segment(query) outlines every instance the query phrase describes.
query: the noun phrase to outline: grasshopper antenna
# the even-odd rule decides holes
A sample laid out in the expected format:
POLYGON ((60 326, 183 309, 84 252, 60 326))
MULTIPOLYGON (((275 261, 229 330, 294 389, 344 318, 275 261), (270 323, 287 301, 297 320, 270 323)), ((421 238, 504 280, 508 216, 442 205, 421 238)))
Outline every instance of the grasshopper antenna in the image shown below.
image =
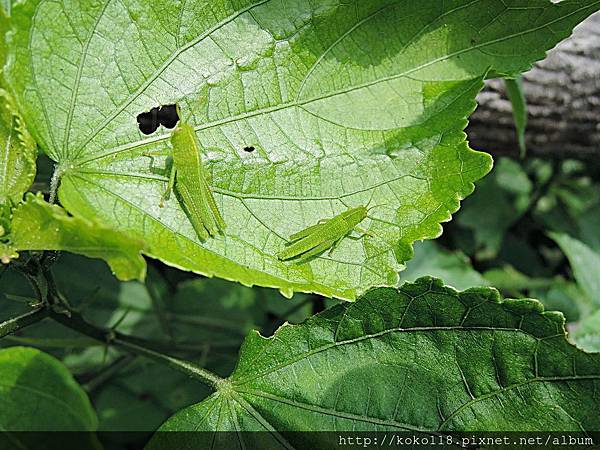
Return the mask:
POLYGON ((189 119, 193 116, 191 109, 185 118, 183 117, 182 110, 179 103, 176 103, 176 110, 179 121, 180 124, 189 123, 189 119))

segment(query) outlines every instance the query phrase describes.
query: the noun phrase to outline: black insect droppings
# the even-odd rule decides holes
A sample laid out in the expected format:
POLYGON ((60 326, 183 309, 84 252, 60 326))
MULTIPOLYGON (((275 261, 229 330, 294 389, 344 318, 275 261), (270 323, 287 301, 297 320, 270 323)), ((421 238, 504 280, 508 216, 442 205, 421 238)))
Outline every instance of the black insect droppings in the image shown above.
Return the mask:
POLYGON ((249 152, 253 152, 255 149, 255 147, 253 146, 246 146, 245 148, 244 146, 244 151, 249 152))
POLYGON ((170 129, 174 128, 179 120, 179 117, 177 112, 177 108, 175 104, 153 107, 149 112, 140 113, 137 117, 137 122, 141 132, 147 135, 154 133, 160 125, 162 125, 170 129))

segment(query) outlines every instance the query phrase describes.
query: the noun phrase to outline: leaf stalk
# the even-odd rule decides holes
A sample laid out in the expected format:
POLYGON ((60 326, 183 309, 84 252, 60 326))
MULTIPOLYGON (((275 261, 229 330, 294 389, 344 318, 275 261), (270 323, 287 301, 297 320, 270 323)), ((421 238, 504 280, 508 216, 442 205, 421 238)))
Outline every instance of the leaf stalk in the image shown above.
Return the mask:
POLYGON ((24 314, 7 320, 7 321, 0 323, 0 338, 13 334, 46 318, 49 314, 48 308, 45 307, 36 309, 24 314))
POLYGON ((130 336, 125 335, 111 329, 105 329, 91 324, 75 311, 70 310, 63 312, 50 311, 50 317, 65 326, 100 342, 118 347, 131 353, 137 354, 167 365, 187 375, 200 381, 214 389, 224 380, 215 374, 195 364, 163 353, 149 347, 146 341, 130 336))

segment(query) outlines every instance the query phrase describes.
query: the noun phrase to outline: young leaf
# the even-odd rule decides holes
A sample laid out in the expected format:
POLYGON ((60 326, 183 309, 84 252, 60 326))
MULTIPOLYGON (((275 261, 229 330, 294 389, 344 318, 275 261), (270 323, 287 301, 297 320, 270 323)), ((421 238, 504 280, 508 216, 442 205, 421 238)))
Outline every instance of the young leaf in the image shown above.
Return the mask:
POLYGON ((558 233, 550 233, 550 237, 556 241, 567 257, 573 271, 573 274, 577 283, 589 297, 592 302, 600 307, 600 254, 594 251, 585 244, 578 240, 573 238, 566 234, 558 233))
POLYGON ((27 194, 25 203, 14 209, 12 224, 11 246, 15 251, 34 250, 63 250, 84 255, 93 258, 100 258, 105 260, 120 280, 143 279, 146 271, 145 261, 141 255, 143 243, 136 239, 81 218, 69 216, 64 209, 46 202, 39 195, 27 194))
POLYGON ((519 77, 504 79, 507 95, 512 105, 513 117, 515 124, 520 151, 520 157, 524 158, 526 154, 525 132, 527 123, 527 106, 525 96, 523 90, 523 81, 522 76, 517 76, 519 77))
MULTIPOLYGON (((32 431, 94 431, 98 425, 96 415, 87 396, 65 367, 53 357, 36 349, 23 347, 11 347, 0 350, 0 371, 2 378, 0 385, 0 428, 3 432, 32 431)), ((24 438, 35 438, 34 434, 19 433, 12 436, 18 442, 13 442, 12 448, 37 448, 25 445, 17 440, 24 438)), ((2 435, 0 442, 12 437, 2 435)))
POLYGON ((593 314, 587 316, 579 323, 572 336, 573 339, 579 347, 589 352, 600 352, 600 310, 596 310, 593 314))
POLYGON ((597 232, 600 228, 600 201, 599 201, 582 211, 574 217, 579 233, 580 240, 590 247, 593 250, 600 253, 600 233, 597 232))
POLYGON ((67 5, 49 0, 33 0, 14 6, 11 20, 15 29, 6 77, 39 143, 64 171, 59 196, 62 204, 74 215, 100 218, 103 223, 144 236, 148 254, 177 267, 241 282, 276 287, 290 296, 294 291, 312 291, 352 300, 373 285, 394 285, 415 240, 439 236, 442 222, 446 221, 491 166, 490 156, 469 150, 463 131, 485 74, 516 76, 572 31, 573 26, 600 7, 597 1, 578 0, 553 4, 547 0, 514 0, 509 7, 495 0, 445 2, 426 0, 418 2, 339 0, 313 2, 265 0, 216 0, 211 2, 158 0, 141 5, 136 1, 103 2, 82 1, 67 5), (140 113, 161 105, 177 103, 194 118, 191 122, 206 153, 205 164, 215 196, 228 227, 225 235, 201 243, 175 197, 162 208, 158 207, 166 179, 163 162, 151 163, 142 154, 168 147, 169 131, 161 129, 151 136, 140 134, 136 119, 140 113), (369 202, 380 205, 363 225, 380 235, 381 240, 343 240, 332 256, 324 254, 305 265, 292 265, 276 258, 288 236, 325 218, 369 202))
POLYGON ((4 90, 0 88, 0 206, 6 203, 10 200, 16 203, 21 201, 23 193, 30 187, 35 177, 36 145, 25 127, 22 119, 11 96, 4 90))
MULTIPOLYGON (((315 442, 299 444, 294 439, 319 439, 318 435, 281 435, 276 432, 311 430, 360 431, 406 430, 426 435, 455 431, 525 431, 532 430, 591 431, 600 429, 600 417, 597 412, 597 385, 600 378, 600 354, 586 354, 567 341, 563 315, 545 311, 536 300, 500 300, 497 290, 482 287, 459 292, 443 286, 440 280, 421 278, 415 284, 407 283, 398 289, 382 288, 370 291, 355 303, 340 304, 298 325, 283 325, 271 339, 252 332, 243 345, 236 370, 211 397, 178 413, 164 424, 160 430, 236 431, 271 431, 272 440, 288 438, 294 448, 329 448, 315 442)), ((256 438, 251 434, 215 436, 193 434, 193 439, 232 439, 226 445, 220 442, 217 448, 264 448, 243 440, 256 438)), ((157 434, 150 448, 162 448, 170 433, 157 434)), ((202 448, 196 440, 194 446, 177 448, 202 448)), ((267 448, 290 448, 283 444, 267 448)))

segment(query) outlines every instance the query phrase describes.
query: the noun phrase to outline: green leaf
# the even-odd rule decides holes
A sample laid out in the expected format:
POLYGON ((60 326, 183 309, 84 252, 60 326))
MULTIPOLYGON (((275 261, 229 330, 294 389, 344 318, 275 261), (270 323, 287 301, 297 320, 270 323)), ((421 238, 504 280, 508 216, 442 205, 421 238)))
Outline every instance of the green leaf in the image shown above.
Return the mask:
POLYGON ((531 297, 540 299, 547 310, 559 311, 563 313, 567 322, 573 322, 586 315, 595 309, 594 306, 585 294, 576 283, 558 280, 548 288, 544 290, 538 289, 533 289, 529 292, 531 297))
POLYGON ((485 286, 490 284, 483 276, 472 267, 468 258, 462 252, 450 252, 434 242, 425 241, 423 242, 415 243, 415 255, 413 259, 407 263, 407 269, 401 273, 401 281, 415 281, 416 279, 426 275, 443 279, 446 284, 457 289, 465 289, 472 286, 485 286))
POLYGON ((600 352, 600 310, 598 310, 594 313, 586 317, 580 322, 575 330, 572 334, 573 339, 579 347, 589 352, 600 352))
POLYGON ((512 106, 513 117, 515 124, 520 151, 520 157, 524 158, 526 154, 525 132, 527 124, 527 106, 525 96, 523 90, 523 80, 522 75, 513 79, 505 79, 504 81, 508 98, 511 102, 512 106))
MULTIPOLYGON (((567 341, 563 315, 555 312, 544 312, 541 304, 534 300, 501 300, 496 290, 482 287, 459 292, 444 286, 440 280, 421 278, 415 284, 407 283, 398 289, 382 288, 370 291, 356 302, 340 304, 298 325, 283 325, 271 339, 252 332, 241 349, 238 365, 231 377, 220 384, 216 393, 204 401, 181 411, 165 423, 159 430, 254 431, 350 430, 354 431, 409 430, 426 434, 461 431, 599 430, 600 420, 597 410, 597 385, 600 378, 600 355, 585 354, 567 341)), ((169 433, 156 435, 152 448, 160 448, 169 433)), ((215 448, 243 448, 234 435, 233 441, 215 448)), ((297 448, 328 448, 316 443, 304 443, 297 448)), ((253 439, 252 435, 240 435, 240 439, 253 439)), ((246 448, 274 448, 253 446, 246 442, 246 448)), ((227 437, 209 434, 208 439, 227 437)), ((197 441, 194 446, 177 448, 201 448, 197 441)))
MULTIPOLYGON (((190 404, 189 398, 202 397, 209 395, 209 389, 201 383, 167 367, 143 359, 139 359, 113 376, 94 396, 94 403, 98 412, 99 422, 99 430, 108 432, 121 431, 140 431, 153 432, 175 411, 190 404)), ((128 436, 126 432, 122 439, 139 439, 140 436, 128 436)), ((141 448, 144 444, 136 446, 127 448, 141 448)), ((144 443, 151 436, 147 435, 144 443)), ((113 448, 126 448, 125 446, 117 447, 113 448)))
MULTIPOLYGON (((114 434, 117 439, 120 437, 115 431, 131 432, 134 431, 139 434, 144 431, 149 432, 153 431, 159 426, 165 415, 164 409, 151 402, 140 399, 140 396, 130 392, 117 385, 111 383, 98 395, 97 406, 101 427, 101 431, 111 432, 107 436, 112 439, 114 434)), ((166 371, 163 375, 171 376, 172 372, 166 371)), ((186 381, 179 376, 178 382, 186 381)), ((144 373, 144 376, 148 376, 148 373, 144 373)), ((125 438, 127 433, 123 433, 125 438)), ((138 377, 142 380, 143 376, 138 377)), ((168 387, 177 387, 177 385, 168 387)))
MULTIPOLYGON (((597 232, 600 228, 600 202, 598 202, 577 215, 575 219, 579 228, 581 241, 591 247, 595 252, 600 253, 600 233, 597 232)), ((595 183, 595 189, 600 190, 600 183, 595 183)))
MULTIPOLYGON (((126 313, 125 319, 120 322, 118 331, 144 338, 155 340, 163 339, 158 322, 152 310, 152 304, 143 284, 137 281, 123 282, 117 281, 106 264, 98 259, 92 259, 64 252, 52 267, 54 278, 59 291, 69 300, 70 305, 92 323, 103 328, 110 328, 126 313)), ((86 337, 61 325, 54 321, 47 320, 21 331, 18 336, 11 335, 3 342, 7 345, 29 345, 44 349, 60 359, 75 376, 101 371, 105 364, 109 364, 117 352, 111 349, 107 350, 105 344, 86 337)), ((0 283, 0 321, 25 313, 29 311, 28 303, 37 303, 36 295, 27 281, 22 275, 8 266, 8 270, 2 276, 0 283)))
POLYGON ((547 310, 559 311, 563 313, 567 322, 576 321, 582 315, 593 309, 590 301, 577 285, 576 283, 566 281, 561 277, 545 278, 530 277, 508 265, 487 270, 483 275, 489 284, 503 293, 512 297, 532 297, 540 300, 547 310))
POLYGON ((600 254, 595 252, 585 244, 578 240, 573 238, 566 234, 554 233, 549 233, 549 236, 556 241, 567 257, 571 266, 575 279, 577 283, 589 297, 594 304, 600 306, 600 254))
MULTIPOLYGON (((38 350, 24 347, 13 347, 0 350, 0 372, 2 376, 0 382, 0 428, 4 431, 93 431, 97 428, 97 418, 88 398, 66 368, 56 359, 38 350)), ((18 434, 14 438, 19 439, 28 435, 18 434)), ((25 448, 17 442, 14 448, 25 448)))
POLYGON ((490 156, 469 150, 463 131, 486 73, 514 76, 544 56, 544 52, 570 33, 574 25, 599 8, 599 1, 581 0, 553 4, 546 0, 514 0, 509 7, 495 0, 447 2, 304 0, 248 0, 227 0, 178 2, 159 0, 141 5, 137 0, 115 2, 84 0, 68 6, 48 0, 33 0, 14 7, 11 21, 15 29, 7 78, 41 146, 58 163, 63 176, 58 198, 73 215, 99 218, 105 223, 141 236, 148 243, 147 254, 177 267, 241 282, 279 288, 288 296, 295 291, 311 291, 352 300, 373 285, 395 285, 403 262, 411 257, 413 241, 440 235, 440 222, 446 221, 491 166, 490 156), (166 182, 165 159, 145 157, 143 153, 169 150, 170 131, 163 129, 147 138, 137 128, 136 115, 156 106, 178 102, 190 119, 205 150, 203 157, 218 204, 228 225, 225 236, 200 242, 175 196, 162 208, 158 207, 166 182), (363 224, 377 237, 358 240, 344 239, 331 257, 326 253, 306 264, 279 261, 276 256, 291 234, 353 206, 377 204, 363 224))
POLYGON ((0 206, 6 203, 10 200, 16 203, 21 201, 23 193, 31 186, 35 177, 35 171, 36 145, 27 130, 12 98, 6 91, 0 88, 0 206))
POLYGON ((504 265, 506 266, 493 268, 483 273, 484 278, 494 287, 500 290, 510 292, 512 296, 521 291, 526 290, 547 288, 554 283, 554 279, 538 278, 530 277, 517 270, 513 267, 509 265, 504 265))
POLYGON ((146 264, 140 253, 143 245, 139 240, 133 239, 125 235, 84 219, 70 216, 61 207, 47 203, 40 195, 27 194, 25 203, 16 208, 13 214, 11 244, 13 249, 17 251, 32 250, 62 250, 80 254, 93 258, 100 258, 105 260, 118 278, 124 280, 145 278, 146 264))

